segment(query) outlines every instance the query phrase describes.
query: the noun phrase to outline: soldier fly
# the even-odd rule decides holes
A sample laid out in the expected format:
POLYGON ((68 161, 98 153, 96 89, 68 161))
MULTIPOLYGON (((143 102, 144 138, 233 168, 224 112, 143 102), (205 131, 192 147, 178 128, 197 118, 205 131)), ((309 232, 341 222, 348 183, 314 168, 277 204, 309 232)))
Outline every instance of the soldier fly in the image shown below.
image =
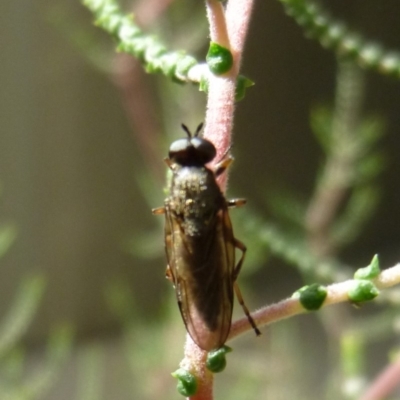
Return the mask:
POLYGON ((154 209, 152 214, 165 214, 165 244, 168 263, 166 277, 171 281, 175 288, 178 305, 187 330, 193 340, 202 350, 209 351, 222 347, 227 339, 231 325, 234 291, 250 323, 258 336, 260 333, 244 302, 236 281, 244 260, 246 251, 245 245, 234 237, 228 208, 244 205, 245 199, 226 200, 215 179, 227 170, 234 159, 228 155, 212 170, 205 165, 216 157, 216 149, 211 142, 199 136, 202 127, 201 123, 193 135, 186 126, 181 124, 188 137, 174 141, 169 148, 169 157, 164 160, 172 172, 172 179, 164 207, 154 209), (242 255, 235 266, 235 249, 241 250, 242 255))

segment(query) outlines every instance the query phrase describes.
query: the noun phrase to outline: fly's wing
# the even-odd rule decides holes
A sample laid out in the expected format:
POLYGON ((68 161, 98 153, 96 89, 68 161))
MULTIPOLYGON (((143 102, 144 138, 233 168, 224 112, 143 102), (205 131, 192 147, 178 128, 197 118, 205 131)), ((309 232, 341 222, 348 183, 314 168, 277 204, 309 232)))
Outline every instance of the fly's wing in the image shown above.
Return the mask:
POLYGON ((166 212, 166 228, 167 254, 171 278, 175 287, 178 304, 187 330, 194 341, 199 347, 207 351, 221 347, 225 342, 230 329, 233 305, 233 271, 235 262, 234 257, 234 244, 231 224, 227 208, 220 209, 211 221, 207 232, 199 237, 190 237, 186 235, 180 221, 170 213, 166 212))

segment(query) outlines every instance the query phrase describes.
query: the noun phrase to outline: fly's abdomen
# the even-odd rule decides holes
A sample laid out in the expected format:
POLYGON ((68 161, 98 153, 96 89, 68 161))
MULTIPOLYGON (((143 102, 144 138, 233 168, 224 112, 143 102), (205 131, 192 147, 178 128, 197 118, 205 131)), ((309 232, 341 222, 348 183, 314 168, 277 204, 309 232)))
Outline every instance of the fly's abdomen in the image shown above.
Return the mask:
POLYGON ((226 340, 230 329, 233 304, 233 297, 232 266, 234 262, 233 247, 227 246, 221 224, 221 220, 219 212, 215 217, 212 225, 205 236, 193 238, 184 238, 182 251, 183 257, 179 259, 183 262, 180 266, 182 302, 181 311, 189 333, 195 342, 202 348, 207 351, 221 347, 226 340))

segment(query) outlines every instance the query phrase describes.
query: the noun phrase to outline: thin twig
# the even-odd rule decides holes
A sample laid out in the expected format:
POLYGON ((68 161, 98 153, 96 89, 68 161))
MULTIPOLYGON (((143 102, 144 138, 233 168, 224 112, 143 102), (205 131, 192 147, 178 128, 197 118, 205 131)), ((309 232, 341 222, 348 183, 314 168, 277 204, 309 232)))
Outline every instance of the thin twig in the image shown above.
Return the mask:
POLYGON ((186 335, 185 350, 185 356, 179 366, 192 373, 196 377, 198 384, 198 391, 192 396, 188 400, 213 400, 213 375, 206 367, 207 352, 201 349, 194 343, 189 334, 186 335))
MULTIPOLYGON (((289 298, 274 304, 270 305, 259 310, 251 314, 254 320, 259 327, 273 323, 300 314, 308 312, 301 304, 298 298, 289 298)), ((343 282, 334 284, 327 286, 327 295, 322 307, 338 303, 349 302, 348 291, 354 286, 354 280, 348 280, 343 282)), ((378 289, 382 289, 391 287, 400 283, 400 263, 392 267, 383 271, 380 275, 372 281, 378 289)), ((236 321, 232 325, 229 339, 233 339, 238 336, 252 329, 246 317, 236 321)))
MULTIPOLYGON (((221 4, 218 0, 206 0, 208 18, 210 22, 210 30, 211 40, 216 41, 220 39, 225 42, 226 30, 227 32, 229 41, 226 43, 219 43, 230 50, 233 56, 234 63, 230 71, 222 76, 217 76, 210 74, 208 85, 208 96, 204 136, 210 140, 217 147, 217 156, 214 162, 218 162, 231 146, 235 101, 236 81, 240 66, 245 39, 250 18, 253 0, 229 0, 225 14, 225 19, 222 18, 224 10, 221 4)), ((227 183, 227 174, 223 174, 219 179, 220 186, 225 192, 227 183)))
POLYGON ((387 366, 385 368, 374 381, 366 390, 364 394, 358 400, 379 400, 387 398, 400 383, 400 356, 395 361, 387 366))
POLYGON ((238 74, 241 63, 245 42, 247 35, 249 24, 254 2, 253 0, 230 0, 227 6, 226 12, 227 28, 230 41, 231 51, 235 60, 236 74, 238 74))
MULTIPOLYGON (((230 0, 228 4, 226 14, 221 3, 217 0, 206 0, 207 14, 209 20, 211 40, 232 51, 234 63, 232 69, 222 76, 210 74, 208 84, 208 96, 204 136, 214 144, 217 150, 216 162, 220 161, 222 156, 226 154, 231 146, 231 141, 235 103, 236 81, 240 65, 241 58, 251 12, 253 0, 230 0)), ((189 400, 213 400, 213 376, 206 368, 206 352, 201 351, 188 335, 185 347, 185 357, 181 364, 181 366, 193 373, 196 377, 198 382, 198 392, 189 400)), ((223 191, 226 191, 227 179, 227 174, 222 174, 219 179, 219 183, 223 191)))
POLYGON ((211 41, 219 44, 229 49, 230 43, 226 24, 224 8, 221 2, 213 0, 207 0, 206 5, 207 16, 209 23, 210 37, 211 41))

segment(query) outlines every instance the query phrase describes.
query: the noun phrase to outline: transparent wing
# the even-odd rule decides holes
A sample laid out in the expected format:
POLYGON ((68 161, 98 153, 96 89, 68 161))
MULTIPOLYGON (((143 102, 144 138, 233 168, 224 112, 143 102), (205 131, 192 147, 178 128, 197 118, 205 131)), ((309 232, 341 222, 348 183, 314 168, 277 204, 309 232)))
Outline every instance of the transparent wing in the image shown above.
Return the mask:
POLYGON ((207 351, 221 347, 224 343, 229 333, 231 323, 233 304, 233 273, 235 262, 235 252, 232 228, 227 208, 220 209, 212 220, 206 233, 200 237, 190 237, 184 233, 181 221, 169 212, 166 213, 166 247, 171 279, 175 287, 177 299, 182 317, 188 331, 192 338, 199 347, 207 351))

